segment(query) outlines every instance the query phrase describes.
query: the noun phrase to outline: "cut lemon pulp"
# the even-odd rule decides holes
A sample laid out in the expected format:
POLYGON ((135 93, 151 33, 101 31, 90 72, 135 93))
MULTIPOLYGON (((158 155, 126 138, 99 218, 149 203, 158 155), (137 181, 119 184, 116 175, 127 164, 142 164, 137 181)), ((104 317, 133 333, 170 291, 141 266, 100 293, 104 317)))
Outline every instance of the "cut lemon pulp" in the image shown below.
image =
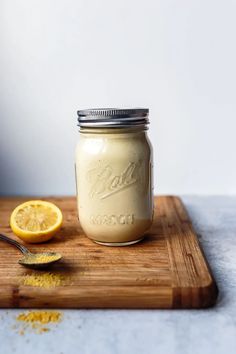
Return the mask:
POLYGON ((61 211, 57 206, 52 203, 44 201, 38 200, 32 200, 19 205, 13 211, 10 218, 10 225, 13 231, 18 237, 27 242, 32 243, 37 243, 44 242, 52 238, 61 226, 62 222, 62 215, 61 211))

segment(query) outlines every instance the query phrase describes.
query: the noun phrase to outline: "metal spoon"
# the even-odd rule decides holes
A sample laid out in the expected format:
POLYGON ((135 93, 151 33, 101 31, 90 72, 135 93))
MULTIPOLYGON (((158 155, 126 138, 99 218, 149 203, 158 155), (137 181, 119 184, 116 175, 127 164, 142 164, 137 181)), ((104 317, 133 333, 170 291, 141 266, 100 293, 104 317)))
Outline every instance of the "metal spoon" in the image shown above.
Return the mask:
POLYGON ((4 241, 18 248, 24 255, 24 257, 17 262, 27 267, 38 269, 41 269, 46 267, 60 260, 62 257, 60 253, 53 252, 35 253, 31 253, 27 248, 16 241, 6 236, 7 235, 0 234, 0 240, 4 241))

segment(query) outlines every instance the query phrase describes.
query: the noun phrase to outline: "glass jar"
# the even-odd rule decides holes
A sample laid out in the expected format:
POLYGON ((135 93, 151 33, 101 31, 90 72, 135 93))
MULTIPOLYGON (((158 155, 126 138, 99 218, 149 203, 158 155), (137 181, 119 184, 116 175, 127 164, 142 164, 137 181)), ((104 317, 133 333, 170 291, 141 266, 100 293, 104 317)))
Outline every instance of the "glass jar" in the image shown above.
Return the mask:
POLYGON ((152 223, 153 209, 152 164, 152 150, 150 142, 147 136, 148 109, 92 109, 88 110, 78 111, 78 121, 80 129, 80 138, 76 150, 76 179, 78 212, 81 225, 86 235, 97 243, 110 246, 119 246, 128 245, 138 242, 144 237, 144 233, 149 229, 152 223))

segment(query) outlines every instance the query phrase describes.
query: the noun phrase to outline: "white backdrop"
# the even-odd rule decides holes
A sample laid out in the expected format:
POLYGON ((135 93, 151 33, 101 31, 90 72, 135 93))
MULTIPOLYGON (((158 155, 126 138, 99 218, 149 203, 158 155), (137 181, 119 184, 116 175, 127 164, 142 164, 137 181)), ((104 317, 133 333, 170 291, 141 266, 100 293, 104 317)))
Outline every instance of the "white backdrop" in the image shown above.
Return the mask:
POLYGON ((159 193, 192 194, 228 194, 236 192, 236 166, 235 162, 236 136, 236 49, 235 45, 236 23, 236 2, 228 0, 117 0, 22 0, 1 0, 0 7, 0 160, 0 194, 53 195, 74 194, 75 190, 73 161, 75 144, 78 137, 76 122, 76 109, 95 107, 150 107, 150 137, 154 145, 155 161, 155 191, 159 193))

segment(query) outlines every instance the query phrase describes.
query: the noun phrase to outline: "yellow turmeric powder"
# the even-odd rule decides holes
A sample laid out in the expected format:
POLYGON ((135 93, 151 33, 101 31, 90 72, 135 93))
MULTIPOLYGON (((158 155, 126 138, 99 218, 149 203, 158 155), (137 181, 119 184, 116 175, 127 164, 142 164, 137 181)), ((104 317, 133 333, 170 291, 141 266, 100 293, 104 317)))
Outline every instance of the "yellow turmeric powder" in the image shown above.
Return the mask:
POLYGON ((19 332, 20 335, 24 335, 25 331, 27 327, 32 329, 33 330, 37 333, 49 332, 50 328, 46 327, 45 328, 45 324, 57 323, 61 321, 62 317, 61 313, 57 311, 30 311, 28 312, 19 314, 16 319, 19 321, 24 323, 24 325, 23 329, 20 329, 19 332))
POLYGON ((30 265, 31 264, 38 264, 54 262, 60 259, 61 259, 61 255, 58 253, 59 254, 45 253, 37 253, 33 254, 28 255, 30 256, 26 256, 24 257, 24 261, 25 265, 26 263, 30 265))
POLYGON ((28 286, 43 287, 47 288, 60 286, 64 283, 66 279, 64 275, 56 273, 50 273, 52 272, 46 273, 37 273, 35 272, 31 274, 24 275, 21 282, 22 284, 28 286))
POLYGON ((21 313, 17 316, 17 320, 34 324, 34 323, 47 324, 53 322, 60 322, 62 317, 61 313, 57 311, 31 311, 27 313, 21 313))

